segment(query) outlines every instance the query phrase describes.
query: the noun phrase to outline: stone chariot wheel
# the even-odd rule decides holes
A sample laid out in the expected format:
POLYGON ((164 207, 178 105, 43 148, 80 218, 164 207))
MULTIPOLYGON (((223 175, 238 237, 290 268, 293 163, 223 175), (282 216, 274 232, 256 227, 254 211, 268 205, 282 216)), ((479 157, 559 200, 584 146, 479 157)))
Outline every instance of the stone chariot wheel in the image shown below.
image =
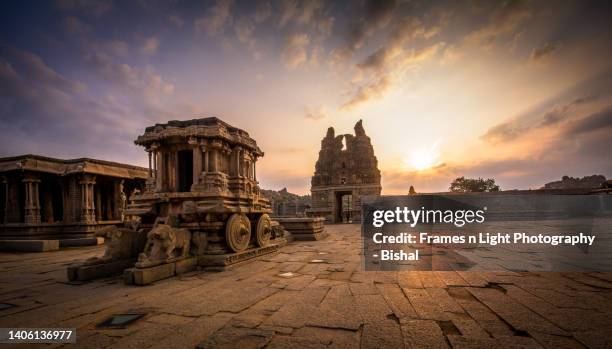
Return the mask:
POLYGON ((247 248, 250 240, 251 234, 251 225, 249 219, 243 214, 238 214, 236 213, 231 216, 227 222, 226 227, 226 233, 225 235, 227 244, 230 249, 235 252, 239 252, 247 248))
POLYGON ((267 246, 269 242, 271 237, 271 222, 270 217, 266 214, 262 214, 258 221, 257 225, 256 236, 256 242, 258 246, 262 247, 267 246))

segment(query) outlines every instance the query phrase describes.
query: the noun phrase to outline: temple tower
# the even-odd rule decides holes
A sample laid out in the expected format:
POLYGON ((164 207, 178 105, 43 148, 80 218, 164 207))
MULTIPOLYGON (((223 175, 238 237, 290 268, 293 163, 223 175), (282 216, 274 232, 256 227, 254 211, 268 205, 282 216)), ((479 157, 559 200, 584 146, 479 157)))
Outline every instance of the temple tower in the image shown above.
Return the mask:
POLYGON ((326 221, 335 223, 348 222, 361 222, 361 197, 365 195, 381 195, 381 177, 373 147, 370 139, 366 134, 360 119, 354 127, 355 135, 348 134, 335 136, 333 127, 329 128, 321 143, 321 149, 315 167, 315 172, 311 181, 312 207, 308 212, 310 216, 320 216, 325 217, 326 221))

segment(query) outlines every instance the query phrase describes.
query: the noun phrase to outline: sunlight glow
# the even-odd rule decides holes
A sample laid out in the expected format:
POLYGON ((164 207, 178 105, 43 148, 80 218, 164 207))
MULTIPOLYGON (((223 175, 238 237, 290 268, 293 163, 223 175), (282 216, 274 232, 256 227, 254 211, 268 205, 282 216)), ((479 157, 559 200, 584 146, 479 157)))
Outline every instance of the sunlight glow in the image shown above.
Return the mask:
POLYGON ((416 149, 408 156, 404 158, 404 162, 407 166, 416 170, 421 171, 432 168, 439 164, 439 154, 437 148, 439 142, 437 141, 429 148, 424 148, 416 149))

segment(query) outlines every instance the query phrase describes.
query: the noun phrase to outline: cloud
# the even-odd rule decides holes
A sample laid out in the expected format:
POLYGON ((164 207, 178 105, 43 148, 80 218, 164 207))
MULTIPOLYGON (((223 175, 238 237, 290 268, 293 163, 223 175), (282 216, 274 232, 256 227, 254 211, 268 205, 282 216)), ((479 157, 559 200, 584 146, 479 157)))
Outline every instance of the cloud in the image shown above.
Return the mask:
POLYGON ((255 24, 251 18, 246 16, 242 16, 234 25, 234 32, 239 42, 245 45, 255 60, 261 59, 263 55, 263 50, 259 46, 259 40, 252 35, 255 29, 255 24))
POLYGON ((215 36, 223 32, 225 27, 231 23, 232 19, 231 10, 232 0, 217 0, 214 6, 208 9, 204 15, 194 21, 194 27, 197 32, 205 32, 210 36, 215 36))
POLYGON ((113 2, 108 0, 56 0, 57 7, 62 10, 67 11, 74 11, 81 12, 85 14, 92 15, 97 17, 102 15, 110 11, 113 7, 113 2))
POLYGON ((295 0, 281 0, 279 4, 280 9, 279 14, 278 26, 281 28, 285 26, 293 17, 297 12, 297 4, 295 0))
POLYGON ((0 45, 0 57, 4 59, 6 73, 19 71, 24 79, 34 82, 40 80, 53 86, 60 90, 66 91, 70 93, 79 93, 85 90, 85 85, 81 83, 70 80, 61 75, 56 71, 45 64, 39 56, 27 51, 20 50, 4 45, 0 45))
POLYGON ((525 0, 508 0, 500 3, 490 12, 487 24, 469 34, 466 38, 467 41, 482 44, 486 47, 490 47, 498 38, 506 36, 512 36, 517 28, 527 19, 531 16, 532 12, 525 0))
POLYGON ((374 34, 378 30, 385 27, 390 21, 397 4, 397 0, 367 0, 365 6, 364 11, 362 16, 351 24, 346 39, 346 46, 338 50, 337 54, 344 56, 348 56, 354 51, 363 47, 365 40, 374 34))
POLYGON ((308 59, 308 55, 307 50, 310 43, 310 38, 308 34, 291 34, 286 40, 284 49, 281 58, 285 66, 290 69, 294 69, 303 65, 307 63, 308 59))
POLYGON ((84 35, 91 31, 91 26, 85 23, 76 17, 72 16, 68 16, 63 19, 61 23, 61 27, 66 33, 74 35, 84 35))
POLYGON ((358 87, 357 89, 350 99, 341 106, 340 110, 348 111, 360 105, 369 100, 382 98, 383 95, 390 89, 392 85, 391 79, 389 76, 385 75, 378 79, 363 86, 358 87))
POLYGON ((398 46, 393 46, 389 48, 382 48, 372 54, 361 62, 357 64, 357 67, 363 70, 370 70, 374 72, 379 72, 386 69, 392 72, 403 69, 420 62, 426 61, 434 56, 445 44, 443 43, 437 43, 417 50, 413 49, 407 52, 398 46))
POLYGON ((315 19, 317 15, 324 7, 324 2, 320 0, 298 2, 294 0, 280 0, 279 4, 278 21, 278 27, 281 28, 285 27, 288 23, 295 23, 301 25, 306 25, 311 23, 315 19))
POLYGON ((151 37, 146 39, 141 48, 141 52, 145 54, 146 55, 152 55, 156 53, 158 49, 159 45, 159 40, 155 37, 151 37))
POLYGON ((315 17, 316 13, 322 9, 324 4, 322 0, 314 0, 310 1, 303 1, 301 10, 298 14, 295 19, 298 23, 305 24, 310 24, 315 17))
POLYGON ((418 50, 413 50, 408 53, 402 57, 401 62, 401 67, 404 67, 429 60, 434 56, 445 46, 445 42, 440 42, 435 44, 428 46, 418 50))
POLYGON ((513 141, 535 130, 552 126, 567 120, 571 116, 570 113, 576 108, 581 105, 589 103, 597 99, 595 96, 586 96, 575 98, 565 103, 554 105, 543 113, 529 114, 520 118, 515 118, 509 121, 503 122, 488 129, 480 138, 488 143, 495 144, 503 143, 513 141))
POLYGON ((91 156, 85 151, 100 154, 110 155, 114 152, 125 154, 125 145, 130 143, 127 139, 122 145, 122 149, 116 146, 117 140, 125 138, 127 129, 133 129, 131 122, 135 120, 134 116, 124 112, 114 104, 90 92, 84 84, 68 79, 50 67, 39 57, 32 53, 11 48, 3 47, 0 53, 0 107, 0 127, 4 132, 0 140, 0 148, 3 155, 31 152, 59 156, 91 156))
POLYGON ((174 25, 180 28, 181 27, 183 27, 184 23, 184 21, 180 16, 175 14, 176 15, 171 15, 168 17, 168 21, 174 25))
POLYGON ((318 105, 320 106, 312 107, 306 107, 306 113, 304 117, 304 118, 315 121, 327 118, 328 117, 328 113, 327 108, 323 105, 318 105))
POLYGON ((597 112, 580 119, 572 121, 565 130, 565 134, 569 136, 574 136, 587 133, 606 130, 609 135, 612 135, 611 131, 612 125, 612 105, 611 105, 597 112))
POLYGON ((400 48, 402 47, 394 46, 389 48, 384 46, 373 53, 357 64, 357 67, 362 70, 371 70, 376 72, 381 71, 386 68, 390 61, 401 55, 404 51, 400 48))
POLYGON ((124 41, 112 39, 110 40, 105 40, 101 39, 99 40, 92 39, 84 42, 84 49, 85 51, 102 55, 109 57, 127 57, 130 51, 128 43, 124 41))
POLYGON ((566 104, 560 105, 555 105, 551 110, 547 111, 541 119, 541 121, 537 127, 541 127, 550 126, 556 124, 565 120, 568 116, 568 112, 572 111, 574 108, 583 104, 590 103, 598 98, 594 96, 586 96, 582 97, 576 98, 566 104))
POLYGON ((247 43, 250 39, 253 32, 255 28, 255 26, 249 18, 243 16, 235 23, 234 30, 237 37, 239 41, 243 43, 247 43))
POLYGON ((530 58, 531 61, 535 62, 544 60, 550 57, 558 48, 558 44, 554 43, 550 43, 548 42, 543 45, 539 47, 534 48, 531 53, 530 58))
POLYGON ((322 18, 318 21, 317 26, 317 28, 321 34, 325 37, 327 37, 331 36, 333 30, 333 26, 335 21, 335 17, 331 16, 323 18, 322 18))
POLYGON ((267 20, 272 14, 272 7, 269 1, 262 1, 257 4, 256 9, 254 16, 256 23, 261 23, 267 20))
POLYGON ((156 104, 160 103, 160 96, 165 96, 173 94, 174 90, 174 85, 164 80, 150 65, 143 68, 132 66, 125 63, 116 63, 111 58, 106 55, 97 53, 87 54, 86 59, 97 75, 113 85, 117 88, 121 88, 126 92, 148 101, 152 104, 156 104))
POLYGON ((388 36, 388 44, 392 46, 404 45, 408 41, 420 37, 426 37, 428 38, 434 35, 437 30, 433 32, 427 31, 421 20, 415 17, 409 16, 401 19, 394 25, 390 32, 388 36))
POLYGON ((370 82, 381 74, 389 76, 401 76, 407 68, 413 67, 418 63, 423 62, 433 57, 444 44, 440 42, 417 49, 406 50, 404 47, 407 43, 412 43, 417 39, 432 38, 439 30, 440 26, 432 26, 433 29, 428 30, 418 18, 408 16, 401 18, 392 26, 386 38, 384 45, 356 64, 358 71, 355 81, 363 80, 364 75, 370 75, 365 86, 358 88, 356 93, 352 99, 355 103, 348 102, 341 109, 351 108, 368 100, 370 95, 380 98, 384 92, 390 90, 390 83, 379 86, 370 82), (371 87, 380 87, 372 91, 371 87))
POLYGON ((94 53, 88 54, 88 73, 97 74, 97 85, 91 89, 82 82, 67 77, 51 67, 36 54, 6 46, 0 46, 0 128, 3 132, 0 142, 0 156, 32 153, 60 157, 94 157, 129 163, 143 163, 145 158, 141 149, 133 145, 133 140, 143 127, 157 121, 183 117, 198 112, 191 105, 177 101, 173 93, 174 86, 168 83, 151 67, 137 67, 113 62, 109 56, 96 56, 94 61, 94 53), (100 82, 107 81, 110 86, 100 82))

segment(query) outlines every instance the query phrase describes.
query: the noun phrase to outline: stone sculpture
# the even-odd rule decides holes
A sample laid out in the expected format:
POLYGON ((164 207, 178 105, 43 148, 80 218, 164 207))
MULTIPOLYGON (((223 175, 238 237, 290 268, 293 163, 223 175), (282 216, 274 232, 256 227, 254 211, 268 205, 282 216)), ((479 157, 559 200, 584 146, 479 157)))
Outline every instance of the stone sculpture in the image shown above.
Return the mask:
POLYGON ((98 237, 103 237, 105 240, 105 251, 103 257, 93 257, 85 261, 84 265, 92 265, 112 262, 114 261, 131 259, 135 258, 142 249, 144 245, 144 232, 133 229, 125 228, 119 228, 115 225, 111 225, 96 231, 95 235, 98 237))
POLYGON ((185 258, 189 256, 190 250, 191 234, 188 229, 178 228, 174 228, 166 224, 159 224, 147 234, 147 242, 143 253, 139 255, 136 267, 145 267, 173 261, 177 259, 185 258))

